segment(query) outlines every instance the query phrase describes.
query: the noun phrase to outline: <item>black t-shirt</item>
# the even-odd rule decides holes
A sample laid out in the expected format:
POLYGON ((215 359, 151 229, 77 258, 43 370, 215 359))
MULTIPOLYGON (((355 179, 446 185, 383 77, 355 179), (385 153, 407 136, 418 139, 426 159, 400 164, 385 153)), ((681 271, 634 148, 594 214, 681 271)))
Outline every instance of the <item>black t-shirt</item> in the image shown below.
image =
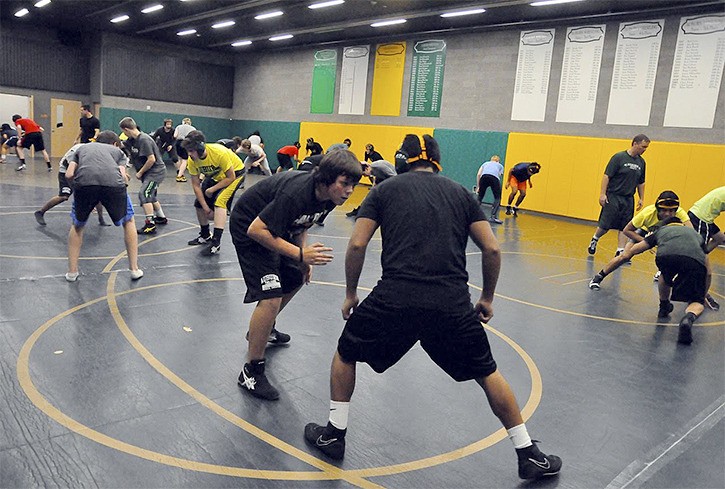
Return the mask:
POLYGON ((81 130, 81 137, 80 142, 85 143, 89 142, 91 138, 95 137, 95 130, 98 129, 100 130, 100 123, 99 119, 94 116, 89 118, 81 117, 79 123, 81 130))
POLYGON ((309 151, 311 156, 315 155, 319 155, 322 154, 323 150, 322 146, 318 143, 317 142, 313 142, 311 143, 307 143, 306 148, 307 151, 309 151))
POLYGON ((314 168, 319 166, 322 159, 325 155, 319 154, 307 157, 299 164, 298 169, 302 171, 312 171, 314 168))
POLYGON ((645 183, 645 175, 646 165, 645 161, 641 156, 631 157, 627 151, 623 151, 614 154, 610 160, 604 172, 609 178, 609 182, 606 191, 607 194, 614 194, 627 197, 633 196, 638 185, 645 183))
POLYGON ((524 182, 528 180, 531 176, 529 173, 528 169, 531 163, 523 162, 515 165, 511 171, 511 174, 515 177, 518 182, 524 182))
POLYGON ((378 152, 374 150, 370 153, 366 152, 365 155, 365 161, 375 162, 376 161, 381 160, 383 159, 382 155, 378 152))
POLYGON ((319 217, 325 212, 334 209, 335 205, 332 201, 320 202, 315 195, 315 186, 312 173, 295 171, 291 171, 275 174, 257 183, 242 194, 235 204, 231 214, 231 228, 243 231, 245 237, 250 224, 258 215, 273 235, 291 241, 293 237, 303 232, 312 226, 315 219, 319 217))
POLYGON ((487 219, 472 193, 459 184, 443 176, 428 171, 412 171, 388 180, 372 188, 362 204, 357 217, 371 219, 379 223, 382 240, 382 276, 376 287, 378 293, 390 297, 398 304, 405 306, 427 307, 438 309, 470 302, 465 252, 469 235, 469 226, 475 222, 487 219))
POLYGON ((164 148, 174 144, 175 140, 173 136, 175 130, 172 128, 168 131, 165 130, 165 126, 160 126, 155 132, 151 134, 151 137, 159 144, 164 148))
POLYGON ((2 141, 0 142, 4 142, 8 140, 13 137, 17 137, 17 131, 14 129, 5 129, 7 130, 2 130, 1 135, 2 133, 2 141))

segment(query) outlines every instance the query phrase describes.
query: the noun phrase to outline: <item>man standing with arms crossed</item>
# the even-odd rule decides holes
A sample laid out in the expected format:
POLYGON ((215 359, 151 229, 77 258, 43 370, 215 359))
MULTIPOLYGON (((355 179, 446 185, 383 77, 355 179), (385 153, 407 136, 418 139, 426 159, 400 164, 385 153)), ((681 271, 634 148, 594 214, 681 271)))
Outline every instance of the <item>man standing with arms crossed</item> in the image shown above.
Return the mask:
POLYGON ((643 207, 645 186, 645 161, 641 156, 647 149, 651 141, 645 134, 638 134, 633 138, 631 146, 628 150, 615 153, 611 158, 606 168, 602 179, 599 203, 602 207, 598 222, 598 226, 590 242, 588 249, 590 255, 595 254, 598 240, 611 229, 615 229, 619 232, 616 256, 623 252, 628 239, 623 231, 628 222, 632 219, 635 209, 633 198, 636 189, 639 196, 638 203, 635 210, 639 211, 643 207))

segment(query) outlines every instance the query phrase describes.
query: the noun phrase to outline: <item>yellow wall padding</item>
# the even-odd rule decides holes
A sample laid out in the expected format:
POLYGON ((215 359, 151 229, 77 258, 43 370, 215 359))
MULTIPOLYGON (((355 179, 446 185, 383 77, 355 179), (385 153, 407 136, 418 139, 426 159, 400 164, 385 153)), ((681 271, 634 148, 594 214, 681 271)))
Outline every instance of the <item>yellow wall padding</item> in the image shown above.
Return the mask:
MULTIPOLYGON (((536 161, 542 165, 541 172, 533 177, 533 189, 529 189, 521 208, 559 215, 597 221, 600 209, 598 198, 604 169, 614 153, 628 149, 631 145, 631 140, 518 133, 509 133, 504 177, 516 163, 536 161)), ((711 190, 725 183, 725 145, 717 145, 665 142, 653 140, 643 156, 646 162, 645 205, 652 204, 662 190, 672 190, 680 196, 681 206, 687 211, 693 203, 711 190)), ((722 229, 725 218, 722 214, 716 222, 722 229)), ((504 206, 510 190, 504 190, 502 199, 504 206)))
POLYGON ((396 126, 380 125, 350 124, 323 123, 315 122, 301 122, 300 127, 300 135, 299 140, 302 146, 300 152, 303 157, 305 153, 306 138, 312 137, 321 144, 325 151, 333 144, 342 142, 345 138, 350 138, 353 144, 350 149, 361 161, 364 159, 365 145, 371 143, 384 159, 394 164, 394 155, 402 142, 405 135, 409 133, 420 135, 433 133, 433 127, 396 126))

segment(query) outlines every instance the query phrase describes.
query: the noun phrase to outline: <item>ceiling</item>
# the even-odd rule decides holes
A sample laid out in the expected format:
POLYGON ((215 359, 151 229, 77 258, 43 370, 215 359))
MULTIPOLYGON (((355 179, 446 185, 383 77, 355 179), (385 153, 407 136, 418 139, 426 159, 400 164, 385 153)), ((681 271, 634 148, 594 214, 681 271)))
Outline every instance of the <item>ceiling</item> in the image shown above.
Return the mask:
POLYGON ((312 45, 316 46, 401 39, 415 35, 432 34, 441 35, 499 28, 528 28, 573 21, 591 23, 609 20, 633 20, 665 15, 690 15, 725 11, 725 0, 585 0, 572 3, 537 7, 529 5, 533 0, 395 0, 346 0, 343 4, 319 9, 309 9, 308 5, 323 0, 251 0, 239 1, 217 0, 55 0, 40 9, 34 6, 39 0, 0 0, 0 16, 3 25, 18 25, 24 28, 37 25, 59 29, 71 38, 79 32, 111 32, 145 39, 225 52, 259 51, 312 45), (486 8, 484 13, 443 19, 440 14, 467 8, 486 8), (370 27, 373 22, 405 18, 407 23, 377 28, 370 27), (283 15, 263 20, 255 20, 255 15, 281 10, 283 15), (212 29, 212 24, 232 19, 236 23, 231 27, 212 29), (156 4, 164 5, 162 9, 144 15, 141 10, 156 4), (268 38, 283 34, 292 34, 294 38, 273 42, 268 38), (253 41, 249 45, 232 47, 230 43, 242 40, 253 41), (130 19, 112 24, 111 19, 124 14, 130 19), (176 35, 180 30, 195 29, 196 33, 184 36, 176 35), (14 13, 25 7, 30 12, 20 19, 14 13))

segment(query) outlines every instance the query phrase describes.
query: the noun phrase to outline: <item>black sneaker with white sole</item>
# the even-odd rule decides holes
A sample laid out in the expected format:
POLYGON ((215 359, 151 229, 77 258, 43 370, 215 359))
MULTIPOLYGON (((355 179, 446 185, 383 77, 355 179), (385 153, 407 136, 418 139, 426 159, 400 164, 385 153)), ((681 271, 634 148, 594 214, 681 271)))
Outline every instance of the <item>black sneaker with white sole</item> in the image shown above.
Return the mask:
POLYGON ((518 471, 520 479, 537 479, 541 477, 554 475, 558 474, 562 466, 562 462, 560 457, 553 455, 546 455, 541 452, 534 441, 531 446, 516 450, 518 458, 518 471))
POLYGON ((243 389, 253 396, 266 400, 276 400, 280 397, 278 390, 270 384, 264 372, 265 368, 265 360, 253 361, 244 365, 238 379, 238 385, 243 389))
POLYGON ((211 239, 211 235, 209 235, 205 237, 200 234, 195 238, 189 241, 188 242, 187 244, 191 246, 202 245, 208 244, 211 239))
POLYGON ((220 253, 221 245, 212 241, 208 244, 209 245, 202 249, 201 254, 205 256, 211 256, 216 255, 220 253))
POLYGON ((597 243, 598 245, 598 240, 592 239, 591 239, 590 243, 587 249, 588 253, 588 254, 593 255, 596 253, 597 243))
MULTIPOLYGON (((267 342, 272 345, 281 345, 289 343, 291 339, 290 335, 278 331, 273 327, 268 337, 267 342)), ((249 341, 249 331, 246 335, 246 340, 249 341)))
POLYGON ((337 429, 328 422, 327 426, 322 426, 315 423, 310 423, 305 426, 304 435, 306 442, 318 449, 331 459, 340 460, 344 457, 345 447, 345 438, 346 430, 337 429))
POLYGON ((693 342, 692 331, 692 327, 695 317, 692 313, 687 313, 681 320, 679 324, 678 339, 678 343, 682 344, 689 345, 693 342))
POLYGON ((604 278, 601 274, 597 273, 591 280, 589 284, 589 288, 592 290, 600 290, 601 287, 600 284, 604 278))
POLYGON ((668 300, 669 301, 660 301, 660 303, 658 313, 658 318, 667 318, 673 310, 674 309, 674 305, 668 300))
POLYGON ((720 304, 708 293, 705 298, 705 305, 714 311, 719 311, 720 307, 720 304))

